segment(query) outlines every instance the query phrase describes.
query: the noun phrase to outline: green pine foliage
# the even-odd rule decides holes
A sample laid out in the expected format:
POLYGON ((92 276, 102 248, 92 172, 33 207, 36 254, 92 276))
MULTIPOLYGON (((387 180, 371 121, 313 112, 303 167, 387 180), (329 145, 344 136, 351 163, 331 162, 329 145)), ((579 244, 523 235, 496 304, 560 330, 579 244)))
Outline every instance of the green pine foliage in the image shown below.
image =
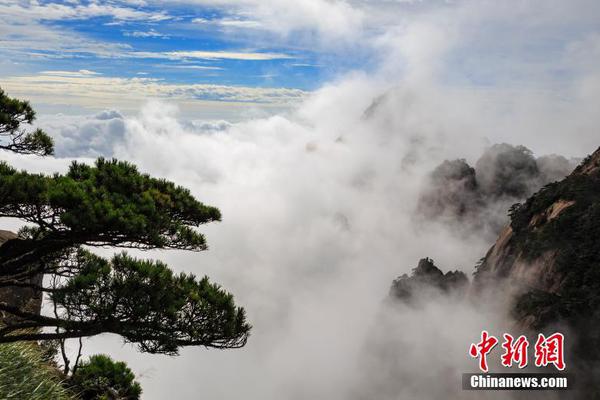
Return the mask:
MULTIPOLYGON (((176 355, 181 346, 202 346, 218 348, 238 348, 246 343, 250 329, 243 309, 235 305, 233 296, 206 278, 198 279, 193 275, 175 274, 162 262, 135 259, 123 253, 108 260, 95 255, 88 249, 100 246, 148 249, 174 249, 200 251, 208 249, 205 238, 197 229, 200 225, 221 220, 220 211, 195 199, 189 190, 163 179, 158 179, 139 172, 135 166, 127 162, 99 158, 94 165, 73 162, 66 174, 43 175, 19 171, 0 161, 0 217, 13 217, 29 224, 20 231, 20 238, 7 241, 0 248, 0 288, 33 291, 37 295, 46 294, 56 309, 55 316, 39 315, 39 309, 29 309, 0 300, 0 310, 7 318, 0 322, 0 342, 59 340, 113 333, 138 346, 141 351, 176 355)), ((52 142, 47 140, 42 152, 38 142, 23 132, 20 124, 32 122, 35 115, 28 103, 6 97, 0 90, 0 133, 20 146, 0 146, 0 149, 21 153, 51 154, 52 142)))
POLYGON ((600 176, 594 175, 573 175, 560 182, 548 185, 512 213, 511 225, 514 232, 513 240, 519 252, 528 259, 532 260, 549 250, 556 252, 555 258, 558 271, 564 275, 564 284, 558 298, 541 302, 540 296, 531 296, 526 303, 531 304, 552 303, 557 315, 570 318, 580 315, 589 314, 600 307, 600 247, 597 242, 600 237, 600 176), (558 217, 546 222, 538 228, 529 225, 533 217, 542 213, 558 200, 575 201, 573 205, 562 211, 558 217), (537 301, 532 301, 531 297, 536 297, 537 301))
POLYGON ((589 156, 574 173, 562 181, 553 183, 545 187, 521 205, 513 206, 510 211, 511 224, 514 234, 511 240, 514 247, 513 254, 519 254, 529 260, 533 260, 548 251, 552 251, 557 274, 561 276, 560 290, 554 294, 538 291, 531 291, 524 294, 518 299, 515 309, 516 317, 534 316, 536 329, 543 329, 559 322, 566 323, 578 332, 578 343, 574 350, 581 360, 600 359, 600 173, 596 171, 591 173, 577 173, 592 160, 589 156), (559 200, 575 202, 570 206, 564 209, 557 217, 550 220, 543 219, 536 224, 530 222, 535 218, 540 218, 549 207, 559 200))
POLYGON ((121 334, 126 341, 138 344, 141 351, 152 353, 177 354, 179 345, 204 345, 214 347, 239 347, 245 343, 250 326, 246 322, 244 309, 235 306, 233 296, 209 281, 207 277, 199 279, 189 274, 175 274, 162 262, 135 259, 124 254, 117 255, 109 261, 82 249, 78 255, 79 272, 62 287, 51 293, 52 299, 72 317, 67 329, 75 336, 84 335, 99 330, 121 334))
POLYGON ((204 205, 193 197, 188 190, 163 179, 158 179, 139 173, 136 167, 128 163, 99 158, 94 166, 74 162, 66 175, 47 176, 18 171, 4 163, 0 163, 0 216, 20 218, 28 222, 38 225, 41 232, 65 240, 89 244, 153 248, 169 247, 192 250, 206 250, 206 242, 204 236, 190 228, 222 219, 218 208, 204 205))
POLYGON ((109 356, 103 355, 94 355, 80 365, 69 381, 73 391, 77 393, 78 397, 82 400, 106 400, 118 398, 124 400, 139 400, 142 392, 140 384, 135 381, 135 376, 124 362, 115 362, 109 356))
POLYGON ((35 113, 28 102, 8 97, 2 89, 0 89, 0 149, 7 150, 23 154, 34 154, 43 156, 53 154, 53 141, 51 137, 39 129, 28 131, 23 128, 24 123, 30 125, 35 119, 35 113))

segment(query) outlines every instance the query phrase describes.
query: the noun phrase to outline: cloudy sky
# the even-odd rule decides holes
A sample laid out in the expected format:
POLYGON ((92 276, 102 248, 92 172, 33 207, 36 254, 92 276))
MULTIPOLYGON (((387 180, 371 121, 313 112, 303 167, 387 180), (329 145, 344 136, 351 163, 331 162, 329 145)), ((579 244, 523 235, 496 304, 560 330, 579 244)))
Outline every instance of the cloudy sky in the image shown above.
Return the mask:
MULTIPOLYGON (((144 171, 185 185, 201 200, 222 209, 223 221, 204 228, 211 249, 204 253, 148 252, 138 255, 166 260, 176 270, 206 274, 233 292, 255 328, 247 346, 240 351, 185 349, 178 358, 142 355, 115 337, 105 336, 85 341, 85 353, 107 352, 128 362, 139 376, 147 399, 360 399, 465 398, 457 389, 461 373, 475 368, 466 351, 481 330, 501 326, 503 319, 462 305, 434 304, 418 312, 388 310, 382 305, 392 280, 413 268, 421 257, 433 257, 441 268, 470 272, 495 239, 476 230, 460 232, 434 223, 424 225, 414 220, 415 204, 429 171, 445 159, 465 158, 472 165, 491 143, 525 144, 537 156, 552 153, 581 158, 600 146, 600 3, 596 1, 463 1, 325 0, 20 1, 0 0, 0 86, 10 95, 31 100, 38 112, 38 124, 56 139, 56 157, 44 159, 1 154, 3 160, 30 171, 64 172, 73 158, 92 163, 97 155, 129 160, 144 171)), ((11 219, 2 225, 15 230, 20 224, 11 219)))
POLYGON ((316 89, 325 81, 344 71, 369 65, 374 50, 356 41, 364 28, 365 12, 346 3, 312 0, 304 2, 276 1, 269 4, 259 1, 83 1, 4 1, 0 2, 0 48, 2 59, 0 70, 3 85, 15 93, 36 97, 43 105, 96 108, 107 106, 119 96, 118 106, 130 109, 144 97, 174 98, 180 101, 252 103, 283 106, 296 102, 308 91, 316 89))
POLYGON ((384 0, 278 0, 267 2, 256 0, 236 0, 32 1, 2 0, 0 6, 0 84, 15 95, 25 96, 36 102, 39 109, 65 113, 82 113, 82 108, 98 110, 112 107, 131 112, 137 110, 140 102, 148 98, 171 99, 183 104, 185 110, 240 119, 240 110, 284 108, 299 101, 309 92, 354 70, 376 75, 386 65, 395 79, 408 72, 422 76, 434 74, 446 84, 466 88, 493 88, 499 86, 520 91, 525 87, 548 91, 569 83, 584 65, 587 52, 582 50, 587 41, 595 41, 597 6, 592 0, 575 7, 562 1, 538 2, 529 1, 491 2, 384 0))

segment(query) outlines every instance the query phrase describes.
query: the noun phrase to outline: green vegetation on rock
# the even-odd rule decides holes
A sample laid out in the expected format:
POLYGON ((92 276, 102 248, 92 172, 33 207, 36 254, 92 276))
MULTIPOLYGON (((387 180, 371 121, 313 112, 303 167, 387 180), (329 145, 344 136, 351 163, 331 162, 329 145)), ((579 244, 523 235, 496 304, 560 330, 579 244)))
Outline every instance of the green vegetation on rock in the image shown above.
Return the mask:
POLYGON ((140 398, 142 391, 141 386, 135 381, 135 377, 133 373, 124 362, 115 362, 109 356, 103 355, 95 355, 80 365, 75 372, 69 382, 73 389, 82 400, 107 400, 111 399, 136 400, 140 398))
MULTIPOLYGON (((536 323, 539 327, 562 318, 573 322, 591 318, 600 323, 600 232, 600 173, 587 174, 576 172, 562 181, 547 185, 522 205, 514 206, 511 210, 511 224, 514 234, 512 241, 515 247, 515 253, 520 253, 526 260, 533 260, 547 252, 552 252, 557 273, 562 276, 562 282, 557 294, 531 293, 524 294, 517 304, 517 312, 522 315, 536 315, 536 323), (569 201, 569 206, 564 208, 555 218, 547 218, 552 206, 569 201)), ((582 165, 589 163, 593 159, 589 158, 582 165)))

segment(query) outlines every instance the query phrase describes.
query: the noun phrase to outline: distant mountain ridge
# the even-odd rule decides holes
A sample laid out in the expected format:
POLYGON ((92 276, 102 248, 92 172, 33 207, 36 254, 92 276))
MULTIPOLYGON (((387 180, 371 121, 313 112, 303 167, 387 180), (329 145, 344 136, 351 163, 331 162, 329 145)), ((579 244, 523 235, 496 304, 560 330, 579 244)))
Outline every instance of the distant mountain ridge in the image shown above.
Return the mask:
POLYGON ((563 179, 571 173, 580 160, 570 159, 557 155, 548 155, 535 158, 531 150, 523 146, 515 146, 505 143, 500 143, 488 147, 472 167, 464 159, 446 160, 437 166, 429 175, 420 193, 416 213, 422 217, 423 222, 432 221, 445 222, 466 232, 485 231, 490 240, 498 234, 507 221, 505 210, 513 204, 525 200, 541 187, 551 182, 563 179))

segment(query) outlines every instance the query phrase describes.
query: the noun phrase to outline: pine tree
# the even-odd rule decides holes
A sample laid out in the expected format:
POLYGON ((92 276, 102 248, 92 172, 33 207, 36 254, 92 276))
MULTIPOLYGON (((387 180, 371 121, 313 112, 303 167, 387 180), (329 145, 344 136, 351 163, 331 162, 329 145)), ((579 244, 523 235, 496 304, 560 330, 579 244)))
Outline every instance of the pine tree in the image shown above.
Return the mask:
MULTIPOLYGON (((195 229, 201 225, 221 219, 220 211, 195 199, 188 190, 163 179, 157 179, 141 173, 130 163, 99 158, 93 166, 74 162, 66 174, 43 175, 19 171, 0 161, 0 217, 17 218, 29 224, 20 231, 19 238, 10 240, 0 247, 0 288, 26 288, 48 298, 54 310, 54 316, 41 315, 38 310, 0 300, 0 310, 4 316, 0 325, 0 343, 19 341, 50 340, 87 337, 105 333, 121 334, 125 341, 136 344, 141 351, 174 355, 181 346, 202 346, 220 348, 234 348, 244 346, 251 327, 246 321, 244 309, 236 306, 232 295, 205 277, 200 279, 191 274, 175 274, 163 262, 135 259, 122 251, 109 260, 94 254, 88 249, 109 246, 117 248, 207 250, 205 237, 195 229)), ((0 133, 5 139, 0 148, 23 154, 50 155, 53 150, 52 140, 40 130, 27 134, 21 125, 33 121, 35 114, 28 103, 9 98, 0 89, 0 133)))

